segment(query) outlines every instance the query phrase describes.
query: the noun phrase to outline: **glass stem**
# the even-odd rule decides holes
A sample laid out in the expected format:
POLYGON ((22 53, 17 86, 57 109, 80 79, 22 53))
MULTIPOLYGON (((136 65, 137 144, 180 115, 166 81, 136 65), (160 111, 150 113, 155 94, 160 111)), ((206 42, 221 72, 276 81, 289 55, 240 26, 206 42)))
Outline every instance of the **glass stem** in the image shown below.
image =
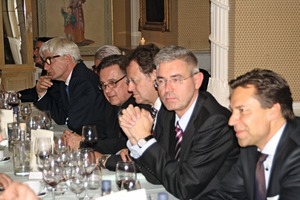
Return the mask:
POLYGON ((52 200, 55 200, 55 189, 56 188, 52 187, 52 200))

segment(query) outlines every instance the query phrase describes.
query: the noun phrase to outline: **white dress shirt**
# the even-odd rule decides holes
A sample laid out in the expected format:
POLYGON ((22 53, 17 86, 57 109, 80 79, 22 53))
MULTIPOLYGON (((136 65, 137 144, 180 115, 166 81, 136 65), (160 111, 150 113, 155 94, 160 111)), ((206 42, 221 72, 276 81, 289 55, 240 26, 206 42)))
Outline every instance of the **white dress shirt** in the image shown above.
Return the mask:
POLYGON ((264 161, 265 177, 266 189, 268 188, 270 176, 270 173, 272 169, 272 166, 274 157, 278 144, 283 133, 284 129, 286 125, 286 122, 277 132, 268 142, 265 146, 263 150, 261 152, 268 155, 267 159, 264 161))

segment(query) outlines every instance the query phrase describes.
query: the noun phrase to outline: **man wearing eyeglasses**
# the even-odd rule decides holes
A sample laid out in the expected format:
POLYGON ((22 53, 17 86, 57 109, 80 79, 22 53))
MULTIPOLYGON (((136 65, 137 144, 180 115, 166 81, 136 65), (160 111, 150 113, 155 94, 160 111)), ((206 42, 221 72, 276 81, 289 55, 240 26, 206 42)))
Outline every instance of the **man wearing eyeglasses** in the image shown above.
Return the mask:
POLYGON ((161 107, 157 120, 155 138, 151 137, 151 130, 153 119, 150 113, 142 109, 131 106, 122 111, 122 115, 119 116, 120 125, 128 138, 127 145, 138 168, 145 176, 147 180, 153 183, 162 184, 171 194, 180 199, 200 199, 201 195, 212 187, 222 179, 229 171, 231 167, 235 162, 238 156, 239 150, 232 128, 227 125, 230 115, 230 111, 220 105, 210 93, 199 90, 203 80, 203 75, 199 70, 197 66, 197 59, 191 51, 182 47, 176 46, 168 46, 160 50, 154 61, 157 67, 156 84, 160 99, 165 107, 161 107))
MULTIPOLYGON (((39 50, 44 43, 53 38, 47 37, 39 37, 41 38, 37 38, 34 44, 33 54, 34 62, 36 67, 41 69, 41 76, 43 76, 47 74, 47 72, 48 71, 44 70, 43 60, 42 62, 39 52, 39 50)), ((32 87, 34 88, 30 88, 22 90, 18 92, 20 100, 23 102, 33 102, 37 97, 36 91, 36 87, 32 87)), ((53 81, 53 85, 50 89, 49 87, 48 93, 52 95, 54 99, 55 98, 58 99, 60 98, 60 92, 59 90, 61 81, 53 81)))
POLYGON ((75 43, 65 38, 54 38, 44 43, 40 50, 40 54, 44 63, 44 68, 47 72, 47 76, 41 76, 37 82, 36 91, 38 95, 38 99, 33 104, 42 110, 48 110, 51 112, 51 116, 57 124, 67 124, 69 129, 81 135, 81 130, 83 125, 96 125, 98 132, 105 129, 104 116, 105 106, 110 106, 105 99, 103 94, 99 87, 99 80, 97 75, 85 66, 81 59, 79 48, 75 43), (53 80, 64 81, 60 89, 61 97, 58 101, 52 98, 48 93, 48 89, 53 86, 53 80))

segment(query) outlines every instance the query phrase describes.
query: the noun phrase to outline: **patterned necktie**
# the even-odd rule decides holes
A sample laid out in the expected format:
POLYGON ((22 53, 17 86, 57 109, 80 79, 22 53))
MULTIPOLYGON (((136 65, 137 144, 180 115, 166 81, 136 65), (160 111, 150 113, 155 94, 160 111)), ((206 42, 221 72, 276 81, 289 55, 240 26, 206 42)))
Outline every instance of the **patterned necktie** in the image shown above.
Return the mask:
POLYGON ((157 114, 157 109, 152 106, 151 109, 151 115, 153 118, 154 120, 157 114))
POLYGON ((255 189, 255 199, 258 200, 266 200, 266 187, 265 180, 264 167, 263 163, 266 159, 268 155, 260 153, 260 155, 256 165, 256 172, 255 189))
POLYGON ((183 131, 180 126, 178 122, 179 121, 177 121, 175 129, 176 136, 175 140, 176 138, 175 154, 175 159, 179 161, 181 148, 181 144, 183 135, 183 131))

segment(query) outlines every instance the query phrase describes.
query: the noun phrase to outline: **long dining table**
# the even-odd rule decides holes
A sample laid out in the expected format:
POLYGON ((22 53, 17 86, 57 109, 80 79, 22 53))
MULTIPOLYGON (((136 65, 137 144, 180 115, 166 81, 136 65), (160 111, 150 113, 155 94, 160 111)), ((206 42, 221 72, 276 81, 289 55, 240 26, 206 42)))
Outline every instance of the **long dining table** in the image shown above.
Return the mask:
MULTIPOLYGON (((137 173, 137 179, 139 180, 141 187, 145 189, 147 195, 147 199, 156 200, 159 192, 167 192, 170 200, 178 199, 168 193, 162 185, 156 185, 149 183, 141 173, 137 173)), ((29 176, 18 176, 14 175, 14 170, 12 158, 12 154, 13 153, 6 150, 5 156, 10 156, 10 160, 6 162, 0 162, 0 172, 9 175, 13 180, 21 182, 25 182, 31 180, 31 177, 29 180, 29 176)), ((113 193, 118 191, 115 181, 115 172, 107 170, 108 169, 101 169, 102 175, 102 180, 111 180, 112 184, 112 189, 113 193)), ((56 199, 62 199, 66 200, 70 199, 74 199, 77 198, 75 194, 68 190, 63 194, 60 194, 55 196, 56 199)), ((67 126, 61 126, 54 123, 53 122, 53 127, 52 131, 53 131, 55 136, 61 135, 66 128, 67 130, 67 126)), ((98 190, 88 190, 89 197, 98 196, 101 194, 101 189, 96 189, 98 190)), ((44 190, 46 191, 46 195, 41 196, 40 199, 52 199, 51 194, 52 196, 51 192, 44 190)), ((43 181, 42 178, 37 178, 33 180, 43 181)), ((82 197, 83 195, 84 191, 81 195, 82 197)))

